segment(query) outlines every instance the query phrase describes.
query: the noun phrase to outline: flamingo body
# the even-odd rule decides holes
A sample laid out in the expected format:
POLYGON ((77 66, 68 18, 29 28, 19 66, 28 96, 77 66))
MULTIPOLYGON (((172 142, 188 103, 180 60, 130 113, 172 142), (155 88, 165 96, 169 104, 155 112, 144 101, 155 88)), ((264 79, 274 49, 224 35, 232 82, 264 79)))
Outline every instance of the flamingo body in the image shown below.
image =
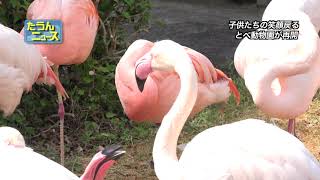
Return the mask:
POLYGON ((0 179, 11 179, 13 180, 26 179, 43 180, 41 179, 55 180, 59 179, 64 180, 74 180, 79 178, 67 169, 55 162, 49 159, 42 155, 35 152, 31 149, 26 147, 22 148, 10 147, 0 149, 1 159, 0 167, 1 169, 0 179), (19 171, 19 173, 16 172, 19 171))
POLYGON ((275 126, 256 119, 249 119, 208 129, 195 136, 186 146, 179 160, 179 164, 183 170, 184 179, 218 179, 265 180, 273 179, 274 180, 317 180, 320 176, 320 165, 316 159, 305 147, 298 139, 285 131, 275 126))
MULTIPOLYGON (((117 65, 115 76, 115 82, 118 94, 123 108, 129 119, 136 121, 151 121, 156 123, 160 123, 164 115, 167 113, 177 96, 180 88, 180 80, 178 75, 173 72, 165 72, 161 71, 153 72, 147 78, 143 92, 140 92, 135 81, 135 67, 136 63, 140 58, 147 57, 149 52, 155 44, 146 40, 138 40, 132 43, 117 65)), ((193 63, 197 70, 197 74, 199 78, 198 87, 199 88, 197 101, 190 116, 192 116, 199 112, 212 103, 215 96, 210 89, 211 84, 221 78, 226 78, 228 77, 219 70, 215 69, 209 59, 200 53, 184 46, 185 51, 190 57, 192 59, 193 63)), ((231 79, 229 79, 230 84, 238 102, 240 97, 240 96, 231 79)))
MULTIPOLYGON (((63 43, 61 44, 50 45, 46 44, 40 44, 36 45, 40 50, 43 56, 46 56, 48 60, 54 64, 59 65, 63 65, 78 64, 82 63, 86 60, 90 53, 92 49, 97 31, 99 20, 98 13, 92 1, 90 0, 34 0, 28 9, 27 16, 28 19, 36 20, 34 19, 54 19, 61 20, 63 24, 63 43)), ((21 32, 23 35, 23 30, 21 32)))
POLYGON ((246 38, 241 41, 235 53, 234 60, 235 67, 239 74, 242 76, 255 104, 265 113, 273 117, 286 119, 290 119, 288 129, 294 135, 294 118, 302 114, 307 111, 312 100, 320 85, 320 72, 318 67, 320 66, 318 27, 315 23, 319 22, 319 17, 314 14, 315 8, 320 6, 319 1, 307 0, 283 1, 273 0, 268 6, 265 11, 262 19, 263 21, 274 20, 294 20, 299 21, 299 33, 298 40, 250 40, 246 38), (288 9, 284 11, 282 7, 285 3, 289 3, 288 9))

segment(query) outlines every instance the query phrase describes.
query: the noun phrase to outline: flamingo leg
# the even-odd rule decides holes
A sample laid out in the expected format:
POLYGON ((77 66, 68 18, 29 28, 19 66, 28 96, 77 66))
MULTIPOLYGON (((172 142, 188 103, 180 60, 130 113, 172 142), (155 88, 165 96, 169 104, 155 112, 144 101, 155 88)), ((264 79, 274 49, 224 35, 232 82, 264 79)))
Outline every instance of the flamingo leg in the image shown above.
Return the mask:
MULTIPOLYGON (((64 107, 63 100, 62 96, 59 91, 57 91, 58 97, 58 104, 59 106, 58 113, 60 120, 60 126, 59 124, 60 130, 60 163, 63 167, 64 165, 65 156, 64 151, 64 119, 65 111, 64 107)), ((57 77, 59 78, 59 73, 58 68, 59 70, 59 65, 54 65, 54 71, 57 77)))
POLYGON ((297 137, 295 131, 295 119, 289 119, 288 126, 288 132, 297 137))

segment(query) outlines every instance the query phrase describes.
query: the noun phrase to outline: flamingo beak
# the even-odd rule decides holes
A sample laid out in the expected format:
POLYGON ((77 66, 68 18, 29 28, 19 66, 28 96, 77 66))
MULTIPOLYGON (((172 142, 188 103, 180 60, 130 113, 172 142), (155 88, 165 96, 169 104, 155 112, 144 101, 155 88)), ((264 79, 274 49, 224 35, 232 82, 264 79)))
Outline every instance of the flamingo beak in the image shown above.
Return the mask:
POLYGON ((143 59, 138 61, 135 68, 135 76, 138 88, 140 88, 139 89, 141 93, 144 89, 145 84, 148 76, 152 71, 151 65, 151 61, 143 58, 143 59))
POLYGON ((112 145, 105 147, 106 148, 102 151, 102 155, 103 153, 107 158, 107 160, 116 160, 120 158, 120 157, 126 153, 127 152, 121 149, 123 148, 119 145, 112 145))
POLYGON ((140 92, 143 92, 144 87, 146 80, 147 79, 141 80, 136 74, 135 76, 136 80, 138 88, 139 88, 140 92))
POLYGON ((106 146, 101 152, 101 154, 105 155, 105 158, 100 162, 99 163, 96 168, 96 171, 95 171, 93 180, 95 180, 99 169, 106 163, 111 161, 115 161, 119 159, 120 157, 126 153, 127 152, 121 149, 123 148, 119 145, 109 145, 111 146, 106 146))

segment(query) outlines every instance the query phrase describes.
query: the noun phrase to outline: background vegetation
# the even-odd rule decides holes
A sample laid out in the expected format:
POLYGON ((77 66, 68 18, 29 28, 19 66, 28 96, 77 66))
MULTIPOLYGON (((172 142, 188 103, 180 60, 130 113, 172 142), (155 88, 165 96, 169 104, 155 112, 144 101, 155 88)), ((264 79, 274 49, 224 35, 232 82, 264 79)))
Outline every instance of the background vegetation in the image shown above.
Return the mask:
MULTIPOLYGON (((114 73, 116 65, 127 47, 131 43, 126 41, 127 37, 133 34, 127 34, 125 27, 131 27, 134 34, 147 28, 150 14, 151 5, 149 0, 97 0, 93 2, 98 7, 100 18, 100 23, 99 30, 93 50, 91 55, 87 61, 81 65, 67 66, 60 67, 61 81, 71 98, 65 102, 66 114, 65 126, 66 150, 67 155, 75 150, 96 150, 97 145, 103 145, 113 143, 121 143, 126 144, 131 142, 135 139, 146 135, 150 131, 141 124, 137 126, 131 124, 124 115, 117 95, 114 83, 114 73)), ((53 87, 33 85, 33 90, 29 93, 24 95, 19 106, 13 115, 7 118, 0 117, 0 125, 5 125, 18 128, 25 137, 29 145, 33 146, 40 151, 46 151, 46 148, 50 149, 53 160, 58 154, 59 134, 56 97, 55 89, 53 87)), ((12 0, 8 1, 0 0, 0 22, 5 25, 19 31, 22 29, 28 7, 32 0, 12 0)))

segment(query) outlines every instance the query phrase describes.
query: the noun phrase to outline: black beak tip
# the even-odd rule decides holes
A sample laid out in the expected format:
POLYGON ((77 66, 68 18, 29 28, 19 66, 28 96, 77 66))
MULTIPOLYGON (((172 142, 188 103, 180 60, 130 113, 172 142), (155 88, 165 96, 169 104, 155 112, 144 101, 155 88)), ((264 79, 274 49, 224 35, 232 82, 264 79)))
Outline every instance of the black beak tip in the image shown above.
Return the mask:
POLYGON ((124 152, 126 151, 122 150, 122 146, 118 145, 108 145, 110 146, 106 146, 104 150, 102 150, 102 154, 109 158, 109 159, 113 159, 115 160, 119 158, 120 157, 126 153, 124 152))
POLYGON ((108 145, 110 146, 106 146, 102 152, 102 154, 106 155, 107 156, 113 153, 113 152, 118 150, 122 148, 122 146, 118 145, 108 145))
POLYGON ((138 88, 139 88, 140 92, 143 92, 145 83, 146 82, 146 78, 145 80, 141 80, 140 78, 135 75, 136 80, 138 88))

